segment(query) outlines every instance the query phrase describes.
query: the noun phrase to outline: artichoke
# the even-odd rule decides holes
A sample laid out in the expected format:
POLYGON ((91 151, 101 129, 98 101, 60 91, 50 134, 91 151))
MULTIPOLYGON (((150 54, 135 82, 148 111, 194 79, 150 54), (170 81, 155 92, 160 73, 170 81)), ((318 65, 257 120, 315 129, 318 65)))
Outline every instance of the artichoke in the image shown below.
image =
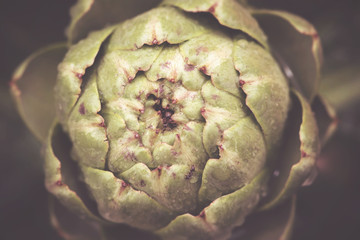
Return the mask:
POLYGON ((317 95, 321 57, 320 41, 314 28, 302 18, 286 12, 253 8, 243 1, 229 0, 164 0, 156 7, 157 1, 147 1, 139 8, 140 1, 108 1, 80 0, 71 10, 72 20, 67 30, 68 42, 52 45, 32 55, 16 70, 10 86, 20 113, 29 127, 44 144, 46 189, 57 199, 52 201, 52 221, 65 239, 124 239, 129 232, 149 240, 152 233, 163 239, 229 239, 234 228, 242 225, 249 214, 256 212, 261 216, 252 220, 258 229, 252 233, 249 229, 245 238, 264 239, 269 229, 268 224, 259 218, 284 202, 288 207, 278 222, 282 224, 277 236, 288 237, 293 219, 295 200, 288 200, 300 186, 311 182, 315 174, 315 161, 321 145, 332 132, 334 114, 322 98, 317 95))

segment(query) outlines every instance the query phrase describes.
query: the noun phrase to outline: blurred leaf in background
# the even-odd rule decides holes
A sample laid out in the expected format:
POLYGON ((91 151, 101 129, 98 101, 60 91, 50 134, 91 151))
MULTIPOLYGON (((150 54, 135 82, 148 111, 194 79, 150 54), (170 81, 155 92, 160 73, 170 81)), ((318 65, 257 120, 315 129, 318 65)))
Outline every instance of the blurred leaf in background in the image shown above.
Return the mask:
POLYGON ((305 239, 318 240, 326 239, 331 240, 347 240, 360 239, 360 121, 360 5, 360 1, 348 0, 337 1, 333 0, 315 0, 311 1, 281 0, 270 1, 260 0, 253 0, 253 2, 267 7, 284 9, 299 14, 314 24, 318 31, 323 44, 324 58, 323 75, 321 92, 337 110, 338 129, 331 141, 326 145, 321 156, 318 161, 319 175, 313 185, 302 189, 298 197, 298 203, 296 223, 293 236, 293 240, 301 240, 305 239))
POLYGON ((337 110, 338 129, 331 141, 326 145, 321 156, 318 161, 319 176, 312 186, 303 188, 298 197, 298 203, 296 223, 293 236, 293 240, 301 240, 305 239, 318 240, 326 239, 331 240, 347 240, 360 239, 360 121, 360 5, 360 1, 348 0, 337 1, 321 0, 308 1, 284 0, 267 1, 261 0, 253 0, 254 3, 267 7, 284 9, 304 17, 314 24, 318 31, 323 44, 324 56, 323 77, 322 81, 321 92, 337 110))
POLYGON ((0 190, 1 194, 0 203, 0 239, 4 240, 33 239, 49 239, 53 240, 60 239, 50 225, 48 214, 48 195, 44 186, 44 178, 42 168, 41 145, 28 130, 19 116, 9 92, 9 81, 16 66, 31 53, 37 49, 50 43, 65 39, 63 31, 69 19, 68 9, 76 1, 62 1, 58 0, 52 1, 35 0, 31 1, 16 0, 12 1, 0 1, 0 131, 0 156, 1 161, 0 174, 0 190))

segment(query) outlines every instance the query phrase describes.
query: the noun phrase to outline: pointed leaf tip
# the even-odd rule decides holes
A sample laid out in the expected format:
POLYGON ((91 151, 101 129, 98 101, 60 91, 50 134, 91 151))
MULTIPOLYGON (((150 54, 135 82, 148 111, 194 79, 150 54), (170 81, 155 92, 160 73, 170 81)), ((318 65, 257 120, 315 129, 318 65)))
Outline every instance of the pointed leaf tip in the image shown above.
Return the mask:
POLYGON ((66 30, 66 34, 69 40, 69 44, 73 44, 86 37, 89 32, 100 29, 106 26, 106 25, 118 23, 135 16, 145 11, 150 9, 160 3, 160 0, 121 0, 123 1, 115 0, 78 0, 76 4, 70 9, 71 20, 69 25, 66 30))
POLYGON ((322 62, 322 51, 320 39, 314 27, 304 19, 296 15, 282 11, 268 10, 262 10, 252 9, 252 13, 259 23, 261 27, 265 32, 268 37, 269 43, 273 50, 280 55, 292 71, 297 82, 300 87, 299 91, 304 95, 307 100, 311 103, 318 91, 320 80, 320 73, 322 62))
POLYGON ((314 174, 316 170, 315 163, 320 148, 318 130, 315 117, 307 100, 298 92, 293 90, 293 95, 294 103, 289 115, 288 124, 285 129, 285 134, 283 142, 279 149, 279 160, 273 174, 274 175, 270 183, 270 194, 263 204, 260 209, 265 210, 270 209, 278 205, 293 194, 301 186, 307 184, 313 180, 315 175, 314 174))
POLYGON ((57 66, 63 58, 67 50, 65 43, 60 43, 51 45, 36 52, 27 58, 16 70, 10 83, 10 89, 17 105, 18 110, 25 123, 35 136, 41 141, 45 141, 49 129, 55 117, 55 106, 53 96, 53 90, 55 85, 57 74, 57 66))

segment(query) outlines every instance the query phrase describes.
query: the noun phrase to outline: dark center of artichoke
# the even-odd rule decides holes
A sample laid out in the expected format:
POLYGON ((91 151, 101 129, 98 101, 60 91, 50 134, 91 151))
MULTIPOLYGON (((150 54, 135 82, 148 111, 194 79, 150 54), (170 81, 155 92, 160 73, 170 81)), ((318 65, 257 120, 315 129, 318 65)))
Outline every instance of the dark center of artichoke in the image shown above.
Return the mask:
POLYGON ((156 103, 153 105, 153 109, 158 112, 159 116, 161 116, 162 123, 162 127, 161 127, 163 131, 168 131, 173 129, 177 127, 177 123, 172 118, 174 111, 168 103, 164 108, 163 104, 163 99, 161 98, 159 98, 152 94, 150 94, 148 98, 152 100, 156 103))

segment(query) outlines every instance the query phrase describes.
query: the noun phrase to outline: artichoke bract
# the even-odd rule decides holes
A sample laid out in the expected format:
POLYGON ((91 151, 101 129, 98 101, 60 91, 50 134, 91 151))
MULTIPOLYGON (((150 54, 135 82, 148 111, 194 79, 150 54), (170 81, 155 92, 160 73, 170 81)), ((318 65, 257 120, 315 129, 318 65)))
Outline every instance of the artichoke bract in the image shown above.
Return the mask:
MULTIPOLYGON (((318 37, 311 25, 299 17, 279 11, 257 10, 240 1, 230 0, 165 0, 158 6, 130 19, 90 32, 86 38, 75 32, 100 1, 79 1, 72 11, 72 22, 68 30, 70 46, 57 45, 33 55, 17 71, 11 86, 20 110, 28 125, 45 144, 45 172, 47 189, 60 203, 85 221, 98 226, 128 226, 153 233, 163 239, 229 239, 234 228, 242 225, 251 212, 273 208, 288 199, 297 188, 312 177, 320 144, 319 137, 329 135, 326 126, 319 134, 316 116, 311 105, 326 109, 323 101, 316 94, 321 53, 318 37), (54 84, 53 96, 46 97, 54 107, 40 109, 43 123, 26 110, 34 107, 45 98, 27 102, 23 97, 22 85, 30 85, 32 81, 46 81, 54 84), (268 36, 283 37, 278 31, 285 28, 291 36, 300 34, 299 40, 307 42, 281 50, 275 49, 265 33, 269 28, 269 18, 278 23, 278 28, 268 36), (58 67, 49 68, 46 76, 41 72, 38 61, 50 57, 57 59, 58 67), (295 85, 283 74, 291 70, 295 77, 295 85), (31 69, 38 77, 28 77, 27 69, 31 69), (52 71, 57 77, 56 84, 50 80, 52 71), (274 52, 278 53, 283 64, 274 58, 274 52), (30 83, 23 84, 26 78, 30 83), (298 56, 305 50, 304 56, 298 56)), ((114 10, 123 3, 119 2, 108 6, 114 10)), ((53 222, 60 227, 55 213, 53 222)))

